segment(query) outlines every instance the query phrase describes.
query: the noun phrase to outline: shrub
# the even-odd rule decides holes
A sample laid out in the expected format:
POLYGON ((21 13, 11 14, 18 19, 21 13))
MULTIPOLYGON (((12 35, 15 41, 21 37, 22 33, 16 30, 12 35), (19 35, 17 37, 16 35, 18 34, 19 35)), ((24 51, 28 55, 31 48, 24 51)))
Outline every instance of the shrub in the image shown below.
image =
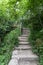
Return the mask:
POLYGON ((29 40, 32 46, 33 50, 33 52, 37 54, 39 57, 39 61, 40 65, 43 65, 43 58, 42 60, 43 56, 42 57, 43 53, 43 21, 42 23, 43 20, 41 14, 40 17, 40 21, 37 14, 37 18, 36 16, 31 19, 31 23, 29 24, 30 32, 31 32, 30 35, 29 40))
POLYGON ((11 55, 12 51, 15 46, 18 46, 19 39, 18 41, 19 32, 20 32, 18 28, 14 30, 9 33, 5 36, 1 46, 0 49, 0 65, 7 65, 11 57, 11 55))

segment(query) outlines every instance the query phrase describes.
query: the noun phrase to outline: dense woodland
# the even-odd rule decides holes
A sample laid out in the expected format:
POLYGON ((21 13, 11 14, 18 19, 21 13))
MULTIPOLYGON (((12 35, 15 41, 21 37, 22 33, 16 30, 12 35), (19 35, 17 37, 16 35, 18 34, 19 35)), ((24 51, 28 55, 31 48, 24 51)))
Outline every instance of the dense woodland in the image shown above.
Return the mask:
POLYGON ((36 53, 39 57, 39 65, 43 65, 43 0, 0 0, 0 65, 8 65, 9 59, 10 61, 12 51, 14 47, 19 45, 19 43, 18 36, 21 35, 21 28, 20 30, 21 27, 20 26, 28 27, 30 30, 30 35, 29 39, 31 46, 32 44, 33 52, 36 53), (22 21, 22 25, 20 24, 22 21))

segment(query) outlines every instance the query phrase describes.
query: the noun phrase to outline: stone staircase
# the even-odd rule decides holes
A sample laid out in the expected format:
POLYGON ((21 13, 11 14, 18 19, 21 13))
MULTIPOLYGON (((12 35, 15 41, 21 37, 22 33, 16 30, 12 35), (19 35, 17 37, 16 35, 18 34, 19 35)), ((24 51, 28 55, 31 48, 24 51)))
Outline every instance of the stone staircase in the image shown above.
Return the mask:
POLYGON ((17 47, 15 47, 15 49, 12 54, 12 57, 8 65, 38 65, 38 56, 32 52, 32 48, 29 43, 28 40, 28 36, 29 32, 27 28, 23 28, 23 33, 19 38, 18 36, 19 40, 19 46, 17 47))

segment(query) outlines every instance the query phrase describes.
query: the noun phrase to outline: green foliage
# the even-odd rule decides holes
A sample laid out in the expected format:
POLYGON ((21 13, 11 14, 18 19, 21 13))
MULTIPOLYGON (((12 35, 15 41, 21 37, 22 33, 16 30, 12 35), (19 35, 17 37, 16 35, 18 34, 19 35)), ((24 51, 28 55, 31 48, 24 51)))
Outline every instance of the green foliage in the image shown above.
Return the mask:
MULTIPOLYGON (((32 44, 32 45, 35 49, 35 51, 39 56, 43 54, 43 47, 42 49, 43 45, 43 0, 0 0, 0 58, 3 58, 1 59, 0 59, 1 63, 0 61, 0 65, 7 65, 8 62, 10 58, 11 53, 8 52, 13 50, 11 49, 15 46, 14 45, 18 46, 18 39, 17 38, 19 34, 20 36, 19 32, 20 34, 20 28, 18 29, 19 28, 15 29, 17 27, 14 27, 14 26, 16 22, 16 21, 20 21, 22 18, 23 26, 28 27, 28 23, 29 25, 31 33, 30 36, 30 41, 32 44), (23 20, 23 18, 25 19, 27 20, 23 20)), ((43 60, 41 56, 40 59, 40 65, 43 65, 43 61, 42 63, 43 60)), ((18 26, 18 23, 17 24, 18 26)))
POLYGON ((41 16, 43 14, 38 15, 40 14, 36 15, 36 16, 31 18, 31 22, 29 26, 30 28, 31 33, 30 36, 29 40, 30 40, 32 47, 33 45, 33 51, 34 49, 33 53, 34 52, 39 56, 40 64, 41 65, 43 65, 43 61, 42 63, 43 60, 41 56, 43 55, 43 21, 42 23, 43 20, 41 16), (39 21, 39 17, 40 15, 40 19, 39 21))
POLYGON ((4 16, 6 18, 11 21, 14 21, 19 18, 28 10, 28 8, 29 4, 28 6, 29 0, 4 0, 6 1, 2 0, 0 2, 0 16, 4 16))
POLYGON ((26 20, 21 20, 22 24, 22 26, 27 27, 28 27, 29 22, 27 21, 29 20, 24 19, 26 20))
POLYGON ((20 30, 19 29, 18 27, 17 29, 16 29, 12 31, 7 34, 5 35, 7 36, 5 36, 0 48, 0 65, 7 65, 11 57, 11 55, 12 51, 15 46, 18 46, 18 42, 19 42, 18 38, 20 30))

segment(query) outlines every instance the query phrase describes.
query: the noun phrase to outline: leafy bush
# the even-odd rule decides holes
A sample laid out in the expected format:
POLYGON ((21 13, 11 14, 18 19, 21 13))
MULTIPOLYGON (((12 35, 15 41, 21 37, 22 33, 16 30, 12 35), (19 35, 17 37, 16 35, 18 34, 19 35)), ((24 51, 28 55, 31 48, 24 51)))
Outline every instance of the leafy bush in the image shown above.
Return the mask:
POLYGON ((42 23, 43 20, 41 16, 43 14, 40 14, 40 15, 40 21, 38 17, 39 17, 37 14, 35 17, 32 17, 31 22, 29 25, 30 31, 31 31, 29 39, 33 49, 33 52, 37 54, 39 57, 39 61, 40 65, 43 65, 43 58, 42 60, 43 56, 42 58, 43 52, 43 21, 42 23))
POLYGON ((16 29, 7 34, 6 35, 4 38, 4 39, 0 48, 0 65, 7 65, 11 57, 11 55, 12 51, 15 46, 18 46, 18 42, 19 42, 18 38, 20 30, 19 32, 19 28, 16 29))

